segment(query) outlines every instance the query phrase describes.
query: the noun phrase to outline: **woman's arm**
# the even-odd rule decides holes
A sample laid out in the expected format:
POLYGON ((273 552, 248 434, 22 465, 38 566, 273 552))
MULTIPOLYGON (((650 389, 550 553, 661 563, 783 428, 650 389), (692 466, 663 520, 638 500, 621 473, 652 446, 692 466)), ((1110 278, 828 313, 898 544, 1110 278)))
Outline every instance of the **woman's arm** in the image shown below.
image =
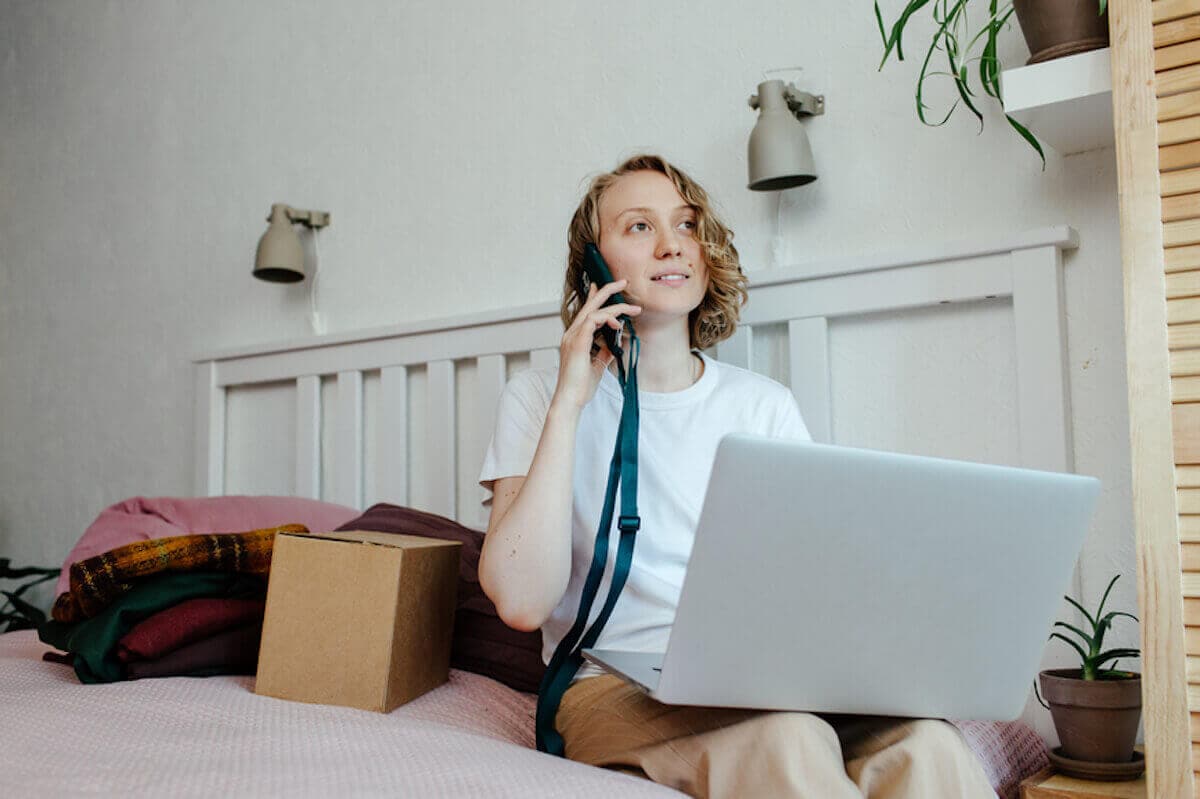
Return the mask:
POLYGON ((531 631, 540 628, 566 591, 571 568, 571 525, 574 440, 579 415, 568 408, 559 410, 552 405, 527 476, 501 478, 495 481, 491 514, 482 550, 479 572, 481 587, 495 603, 501 619, 514 630, 531 631))
POLYGON ((493 504, 479 564, 480 587, 495 604, 501 619, 512 628, 527 632, 540 628, 561 599, 570 579, 575 436, 582 409, 589 402, 614 356, 604 348, 592 352, 597 332, 606 325, 620 330, 619 314, 640 314, 640 307, 620 303, 601 308, 603 301, 626 285, 622 279, 597 290, 594 285, 571 326, 565 331, 560 351, 558 381, 528 473, 523 477, 502 477, 493 484, 493 504))

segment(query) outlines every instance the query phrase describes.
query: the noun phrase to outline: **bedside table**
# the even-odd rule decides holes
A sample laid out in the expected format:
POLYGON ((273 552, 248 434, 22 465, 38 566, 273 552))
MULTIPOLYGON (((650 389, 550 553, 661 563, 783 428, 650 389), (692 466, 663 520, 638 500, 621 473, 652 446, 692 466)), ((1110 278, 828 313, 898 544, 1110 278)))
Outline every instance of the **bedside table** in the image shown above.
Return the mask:
POLYGON ((1137 780, 1118 782, 1106 782, 1080 779, 1055 773, 1054 768, 1049 768, 1021 782, 1021 799, 1146 799, 1147 793, 1144 772, 1137 780))

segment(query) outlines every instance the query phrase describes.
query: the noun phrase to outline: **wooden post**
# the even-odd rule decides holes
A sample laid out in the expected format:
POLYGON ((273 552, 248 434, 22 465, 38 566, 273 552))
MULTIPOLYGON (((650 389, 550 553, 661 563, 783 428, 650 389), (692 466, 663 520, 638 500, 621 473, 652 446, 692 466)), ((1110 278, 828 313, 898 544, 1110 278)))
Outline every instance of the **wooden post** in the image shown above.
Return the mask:
MULTIPOLYGON (((1181 0, 1147 3, 1142 0, 1116 0, 1109 4, 1112 62, 1114 119, 1120 217, 1132 463, 1132 480, 1141 628, 1143 692, 1148 795, 1156 797, 1190 797, 1194 795, 1185 664, 1183 609, 1174 475, 1161 208, 1153 14, 1155 21, 1181 0)), ((1192 14, 1200 11, 1200 0, 1186 0, 1192 14)), ((1194 99, 1196 113, 1200 114, 1200 99, 1194 99)))

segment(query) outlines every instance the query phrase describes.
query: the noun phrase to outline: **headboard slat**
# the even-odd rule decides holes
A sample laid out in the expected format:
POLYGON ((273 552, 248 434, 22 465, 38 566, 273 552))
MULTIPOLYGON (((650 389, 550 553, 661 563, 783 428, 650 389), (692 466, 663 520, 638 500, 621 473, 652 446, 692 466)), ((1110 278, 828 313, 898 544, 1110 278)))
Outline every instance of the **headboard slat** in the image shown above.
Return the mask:
POLYGON ((345 505, 356 508, 361 506, 363 475, 363 373, 354 369, 337 372, 337 395, 335 411, 333 445, 335 469, 333 482, 334 492, 333 501, 345 505))
POLYGON ((295 492, 297 496, 319 499, 321 494, 321 451, 320 442, 321 418, 320 375, 305 375, 296 380, 297 399, 295 439, 296 470, 295 475, 295 492))
POLYGON ((1065 303, 1061 251, 1053 246, 1012 252, 1012 293, 1017 374, 1016 384, 1022 466, 1055 471, 1074 471, 1065 303))
POLYGON ((717 360, 747 369, 751 369, 752 359, 752 342, 753 334, 750 326, 739 326, 732 336, 717 344, 717 360))
MULTIPOLYGON (((507 380, 506 358, 502 355, 485 355, 476 359, 477 396, 476 412, 476 422, 484 428, 480 430, 479 440, 482 446, 477 449, 477 463, 473 463, 472 474, 478 474, 494 426, 499 399, 507 380)), ((471 505, 476 510, 479 526, 486 527, 488 521, 481 504, 487 497, 489 492, 476 485, 472 494, 478 499, 471 505)))
POLYGON ((812 317, 807 319, 791 320, 788 324, 788 359, 791 390, 796 399, 807 427, 814 441, 821 443, 832 443, 832 404, 828 323, 824 317, 812 317))
POLYGON ((197 494, 201 496, 213 496, 224 494, 226 405, 226 389, 218 381, 219 365, 215 360, 196 363, 194 387, 195 454, 194 480, 197 494))
POLYGON ((405 506, 408 502, 408 371, 405 366, 386 366, 381 369, 379 416, 380 432, 378 454, 379 464, 375 489, 376 496, 371 498, 369 504, 379 501, 385 501, 405 506))
POLYGON ((427 501, 424 506, 432 512, 451 518, 456 518, 457 477, 456 456, 457 452, 456 409, 454 362, 450 360, 438 360, 428 363, 427 403, 428 421, 425 429, 427 457, 426 483, 427 501))
POLYGON ((530 361, 531 367, 536 369, 551 368, 557 367, 559 362, 559 350, 556 348, 543 348, 530 351, 530 361))

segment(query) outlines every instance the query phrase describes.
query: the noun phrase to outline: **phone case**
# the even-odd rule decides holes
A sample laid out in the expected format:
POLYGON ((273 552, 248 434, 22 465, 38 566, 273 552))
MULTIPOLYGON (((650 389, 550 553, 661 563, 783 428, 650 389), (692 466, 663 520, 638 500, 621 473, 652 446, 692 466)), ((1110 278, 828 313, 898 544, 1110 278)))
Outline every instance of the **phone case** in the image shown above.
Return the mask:
MULTIPOLYGON (((586 297, 590 283, 595 283, 599 288, 613 281, 611 272, 595 244, 590 242, 585 245, 583 264, 583 283, 581 297, 586 297)), ((615 330, 606 326, 600 331, 610 351, 618 358, 622 357, 622 350, 620 346, 620 336, 622 331, 615 330)), ((618 292, 609 297, 604 306, 627 302, 622 294, 618 292)), ((623 325, 631 323, 627 315, 620 315, 620 319, 623 325)))

